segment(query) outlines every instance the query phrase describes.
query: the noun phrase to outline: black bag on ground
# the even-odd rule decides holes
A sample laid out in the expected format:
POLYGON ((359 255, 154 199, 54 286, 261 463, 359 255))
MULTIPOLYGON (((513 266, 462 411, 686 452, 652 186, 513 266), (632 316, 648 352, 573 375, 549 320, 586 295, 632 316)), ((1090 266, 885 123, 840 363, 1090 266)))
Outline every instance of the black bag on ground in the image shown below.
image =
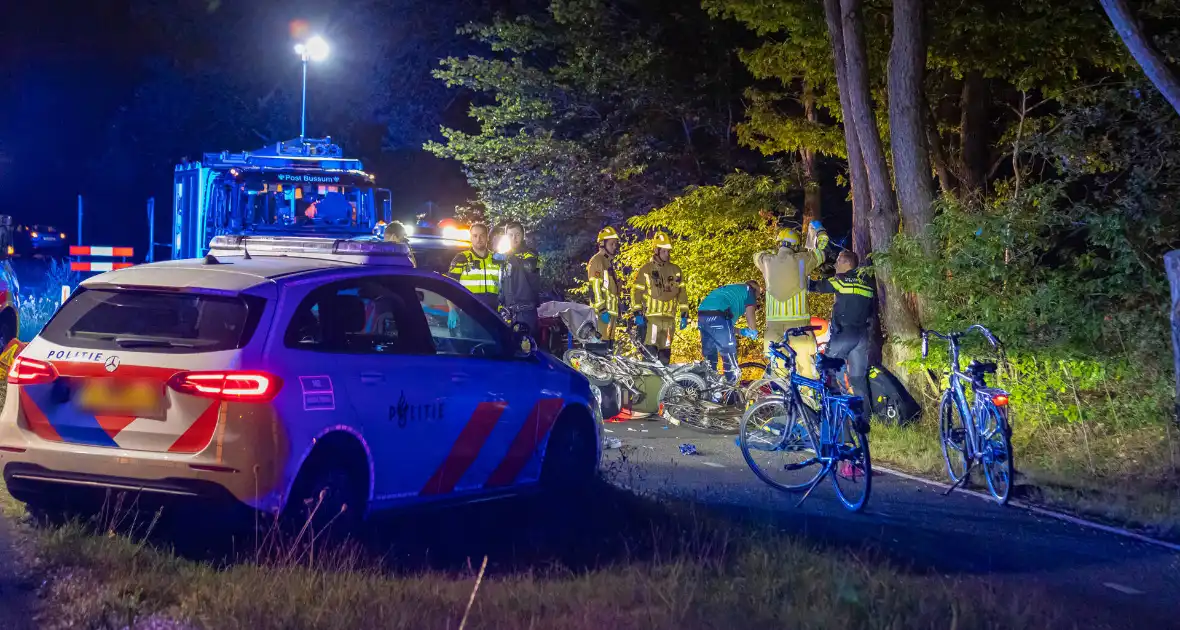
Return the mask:
POLYGON ((868 374, 872 413, 880 419, 893 424, 904 425, 915 421, 921 416, 922 408, 906 389, 901 381, 883 366, 876 365, 870 367, 868 374))

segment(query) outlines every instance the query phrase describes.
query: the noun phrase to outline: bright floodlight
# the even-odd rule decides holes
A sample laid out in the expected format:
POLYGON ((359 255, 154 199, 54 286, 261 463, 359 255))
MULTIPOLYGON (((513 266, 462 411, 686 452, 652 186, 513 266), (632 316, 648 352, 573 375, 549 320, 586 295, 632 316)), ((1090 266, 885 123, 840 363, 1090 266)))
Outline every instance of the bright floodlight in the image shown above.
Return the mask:
POLYGON ((310 38, 305 42, 295 45, 295 52, 306 60, 321 61, 328 56, 329 48, 328 43, 321 37, 315 36, 310 38))

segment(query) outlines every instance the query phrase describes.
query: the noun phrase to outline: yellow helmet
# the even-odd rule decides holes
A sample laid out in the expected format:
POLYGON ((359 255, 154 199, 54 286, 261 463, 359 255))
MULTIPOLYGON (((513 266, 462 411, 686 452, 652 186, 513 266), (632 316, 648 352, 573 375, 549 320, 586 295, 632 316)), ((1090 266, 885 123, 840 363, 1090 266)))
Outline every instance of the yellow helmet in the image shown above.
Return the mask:
POLYGON ((799 229, 788 227, 779 230, 777 236, 777 240, 781 242, 785 242, 793 246, 799 245, 801 241, 799 229))
POLYGON ((654 236, 653 240, 657 248, 672 249, 672 242, 669 236, 665 232, 659 231, 654 236))
POLYGON ((610 239, 618 239, 619 237, 617 232, 612 226, 607 226, 600 230, 597 236, 597 242, 600 243, 610 239))

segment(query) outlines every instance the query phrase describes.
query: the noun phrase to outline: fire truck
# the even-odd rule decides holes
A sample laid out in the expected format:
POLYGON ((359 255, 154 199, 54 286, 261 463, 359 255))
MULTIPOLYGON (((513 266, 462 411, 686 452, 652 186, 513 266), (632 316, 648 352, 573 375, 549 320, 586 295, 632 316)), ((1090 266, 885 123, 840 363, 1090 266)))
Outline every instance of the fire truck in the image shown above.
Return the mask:
MULTIPOLYGON (((199 162, 184 162, 175 166, 171 256, 176 259, 205 257, 211 240, 221 234, 300 234, 364 239, 380 237, 391 218, 392 192, 376 186, 374 176, 364 171, 362 161, 344 156, 342 149, 328 138, 302 138, 279 142, 254 151, 205 153, 199 162)), ((409 242, 421 267, 444 273, 455 255, 471 246, 466 234, 454 225, 436 225, 408 222, 409 242)))

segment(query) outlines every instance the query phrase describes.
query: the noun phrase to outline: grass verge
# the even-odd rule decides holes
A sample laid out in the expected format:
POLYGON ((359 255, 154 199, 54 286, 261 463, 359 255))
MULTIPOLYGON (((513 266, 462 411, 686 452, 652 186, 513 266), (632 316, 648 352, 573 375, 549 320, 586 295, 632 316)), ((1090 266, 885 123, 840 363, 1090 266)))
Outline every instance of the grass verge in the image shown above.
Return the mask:
MULTIPOLYGON (((604 503, 593 511, 630 519, 611 524, 623 553, 603 549, 608 559, 586 568, 571 568, 558 557, 547 563, 482 570, 478 555, 471 564, 410 570, 391 569, 384 555, 356 546, 325 550, 296 562, 188 560, 132 531, 117 532, 80 524, 30 530, 47 583, 45 628, 203 628, 268 630, 394 628, 730 629, 768 625, 807 628, 899 628, 1070 627, 1061 611, 1034 590, 1003 593, 984 583, 908 574, 876 559, 848 552, 818 550, 776 533, 704 513, 687 504, 658 503, 605 487, 586 499, 604 503)), ((492 563, 511 546, 498 545, 485 550, 492 563)))

